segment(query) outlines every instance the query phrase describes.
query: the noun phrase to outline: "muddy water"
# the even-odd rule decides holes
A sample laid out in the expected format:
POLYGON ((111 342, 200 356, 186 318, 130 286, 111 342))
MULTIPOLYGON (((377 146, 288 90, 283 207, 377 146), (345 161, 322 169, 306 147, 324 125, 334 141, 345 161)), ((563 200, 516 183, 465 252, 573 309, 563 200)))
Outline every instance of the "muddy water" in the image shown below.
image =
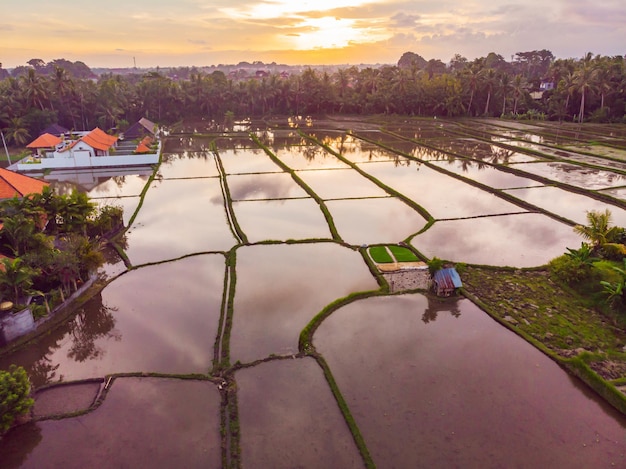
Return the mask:
POLYGON ((426 231, 412 239, 411 244, 429 258, 436 256, 450 261, 501 266, 530 267, 543 265, 564 253, 567 247, 577 248, 580 244, 580 236, 574 233, 571 227, 541 214, 529 213, 458 220, 438 221, 426 231))
POLYGON ((452 218, 520 212, 522 209, 491 194, 463 182, 454 179, 422 165, 412 164, 408 166, 399 166, 389 163, 379 162, 358 165, 362 170, 375 177, 383 183, 392 187, 422 206, 436 218, 452 218))
POLYGON ((587 211, 603 211, 609 209, 612 215, 612 223, 621 226, 626 226, 626 211, 613 205, 611 205, 583 195, 570 192, 554 187, 535 187, 529 188, 507 190, 507 192, 516 197, 553 213, 558 214, 579 224, 587 224, 586 215, 587 211))
POLYGON ((479 163, 467 160, 459 159, 453 161, 435 162, 436 165, 442 168, 494 188, 501 189, 540 186, 543 184, 534 180, 522 177, 503 171, 491 166, 482 165, 479 163))
POLYGON ((156 176, 159 179, 173 179, 195 177, 215 177, 219 175, 213 155, 207 151, 202 152, 190 152, 164 155, 156 176))
POLYGON ((338 232, 342 239, 351 245, 358 246, 364 244, 387 243, 397 243, 420 231, 426 224, 426 220, 416 211, 397 198, 389 197, 385 198, 342 200, 334 200, 325 202, 331 214, 338 232))
POLYGON ((237 383, 240 424, 243 428, 241 442, 243 467, 275 468, 318 467, 363 468, 363 462, 352 437, 326 382, 322 370, 312 358, 274 361, 262 364, 253 368, 238 371, 235 376, 237 383))
POLYGON ((517 164, 513 166, 517 169, 544 177, 548 179, 587 189, 599 189, 626 185, 626 176, 608 171, 589 168, 566 163, 549 162, 551 163, 539 163, 517 164))
POLYGON ((285 164, 289 167, 296 170, 331 169, 345 169, 350 166, 344 163, 321 147, 316 145, 306 145, 308 146, 292 147, 284 149, 276 150, 276 156, 285 164))
POLYGON ((0 359, 0 368, 6 370, 11 362, 25 367, 35 388, 47 383, 98 377, 111 373, 126 372, 205 373, 210 369, 219 320, 225 269, 224 256, 215 254, 191 257, 175 262, 140 268, 119 277, 85 305, 73 319, 32 345, 0 359))
POLYGON ((6 468, 86 468, 157 467, 212 468, 221 467, 219 393, 215 385, 208 382, 150 378, 119 378, 114 381, 105 401, 98 409, 86 415, 57 421, 45 421, 20 427, 11 435, 11 439, 0 443, 1 467, 6 468))
POLYGON ((239 225, 251 243, 269 240, 277 240, 281 241, 311 239, 333 239, 319 204, 310 198, 305 199, 249 201, 235 202, 232 205, 239 225))
POLYGON ((315 334, 314 344, 326 359, 360 429, 376 464, 380 468, 403 467, 622 467, 626 464, 626 418, 590 399, 590 394, 548 358, 493 320, 466 299, 444 305, 438 300, 430 301, 420 294, 363 300, 341 308, 323 323, 315 334))
POLYGON ((232 201, 251 200, 282 199, 309 197, 305 190, 295 182, 290 173, 281 173, 260 174, 228 175, 227 181, 232 201))
POLYGON ((228 225, 219 178, 200 178, 157 181, 153 182, 145 197, 144 202, 138 215, 126 236, 128 241, 127 254, 133 265, 169 260, 194 253, 212 251, 227 251, 237 243, 228 225))
POLYGON ((237 250, 237 278, 230 348, 232 364, 239 360, 244 363, 267 357, 271 354, 284 355, 297 353, 299 333, 327 304, 352 292, 379 289, 377 284, 359 253, 333 243, 316 243, 318 244, 245 246, 237 250))
POLYGON ((319 196, 325 200, 332 199, 353 198, 385 197, 390 196, 384 190, 363 176, 353 169, 341 169, 339 170, 301 171, 297 172, 298 176, 319 196))
POLYGON ((265 152, 257 148, 258 149, 232 150, 219 150, 219 155, 222 163, 227 174, 250 174, 263 173, 282 172, 281 168, 273 162, 265 152))

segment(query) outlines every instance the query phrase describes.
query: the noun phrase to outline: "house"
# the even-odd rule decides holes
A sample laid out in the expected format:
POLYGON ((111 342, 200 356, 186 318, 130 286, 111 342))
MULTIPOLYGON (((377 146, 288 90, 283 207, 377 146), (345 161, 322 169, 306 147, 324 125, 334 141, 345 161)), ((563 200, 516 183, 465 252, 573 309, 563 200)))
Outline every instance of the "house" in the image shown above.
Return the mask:
POLYGON ((142 118, 123 133, 123 139, 127 140, 131 140, 138 139, 148 136, 155 136, 157 131, 157 125, 146 118, 142 118))
POLYGON ((58 153, 62 153, 70 151, 74 157, 81 156, 97 157, 100 156, 109 156, 111 151, 117 143, 118 137, 107 134, 97 127, 95 129, 65 147, 60 149, 58 153))
POLYGON ((66 134, 69 134, 70 131, 62 126, 58 124, 51 124, 45 129, 41 132, 40 131, 40 135, 42 135, 47 133, 55 136, 60 137, 66 134))
POLYGON ((433 289, 438 296, 451 296, 457 288, 462 288, 462 283, 459 274, 454 268, 450 267, 451 268, 443 268, 434 273, 433 280, 433 289))
POLYGON ((135 151, 138 144, 130 140, 123 142, 116 136, 108 134, 97 127, 88 132, 74 132, 70 135, 62 138, 49 134, 44 134, 27 146, 37 152, 31 156, 25 157, 12 166, 18 171, 23 172, 35 171, 39 172, 51 169, 60 169, 99 168, 130 166, 145 166, 155 164, 159 162, 161 150, 161 142, 154 134, 157 130, 156 125, 147 119, 141 119, 136 127, 137 135, 144 133, 150 138, 150 143, 143 142, 146 148, 141 147, 139 152, 135 151))
POLYGON ((48 186, 48 183, 31 177, 16 173, 12 171, 2 168, 0 168, 0 200, 5 199, 10 199, 14 197, 20 198, 28 195, 42 192, 44 187, 48 186))
POLYGON ((44 157, 47 151, 53 152, 58 147, 62 144, 63 140, 58 136, 48 133, 44 133, 37 138, 32 142, 25 147, 33 150, 33 154, 39 157, 44 157))

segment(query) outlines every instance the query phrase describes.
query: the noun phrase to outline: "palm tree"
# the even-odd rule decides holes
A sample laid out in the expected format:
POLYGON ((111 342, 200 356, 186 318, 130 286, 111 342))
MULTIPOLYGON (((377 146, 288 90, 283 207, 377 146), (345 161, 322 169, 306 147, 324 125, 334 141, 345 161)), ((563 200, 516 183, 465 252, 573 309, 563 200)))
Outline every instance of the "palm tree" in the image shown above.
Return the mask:
POLYGON ((527 84, 525 80, 521 74, 517 74, 513 79, 511 86, 513 93, 514 104, 513 107, 513 114, 517 116, 517 108, 518 102, 520 98, 523 94, 526 89, 527 84))
POLYGON ((37 75, 34 69, 29 69, 27 75, 20 78, 24 96, 28 104, 34 107, 38 106, 41 110, 45 109, 43 102, 47 100, 48 98, 45 85, 41 76, 37 75))
POLYGON ((587 211, 587 217, 588 225, 578 225, 574 226, 573 230, 585 239, 590 241, 594 250, 598 249, 605 245, 610 244, 616 237, 619 227, 614 226, 610 227, 611 219, 611 213, 607 208, 604 212, 596 211, 587 211))
POLYGON ((6 136, 9 141, 14 143, 17 146, 22 146, 26 144, 30 139, 30 135, 29 131, 25 127, 24 119, 20 117, 11 117, 9 125, 6 130, 6 136))
POLYGON ((484 69, 483 74, 485 84, 487 88, 487 99, 484 112, 484 115, 488 115, 489 111, 490 100, 493 89, 496 83, 496 74, 495 70, 490 68, 491 69, 484 69))
POLYGON ((575 88, 581 95, 581 100, 578 118, 579 123, 583 123, 585 108, 585 101, 587 93, 595 89, 595 68, 591 60, 591 53, 588 53, 574 74, 574 84, 575 88))
POLYGON ((510 76, 508 73, 502 73, 499 78, 500 90, 502 91, 503 99, 503 106, 501 115, 504 116, 506 113, 506 104, 508 92, 512 89, 512 84, 510 76))

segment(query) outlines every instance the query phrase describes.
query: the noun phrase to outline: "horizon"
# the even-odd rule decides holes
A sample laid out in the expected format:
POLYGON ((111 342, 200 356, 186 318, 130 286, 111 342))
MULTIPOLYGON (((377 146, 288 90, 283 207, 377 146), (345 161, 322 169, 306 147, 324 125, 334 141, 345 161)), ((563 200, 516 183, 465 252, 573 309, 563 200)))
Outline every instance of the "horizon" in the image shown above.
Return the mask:
POLYGON ((40 0, 25 0, 10 7, 0 21, 0 61, 6 69, 18 67, 35 58, 48 62, 61 58, 72 61, 82 61, 91 68, 205 67, 256 61, 292 66, 328 66, 368 64, 396 64, 404 52, 414 52, 427 59, 438 59, 447 64, 456 53, 470 60, 495 52, 509 61, 517 52, 548 49, 558 58, 579 58, 588 53, 612 56, 625 54, 623 39, 626 35, 626 10, 621 1, 609 0, 599 4, 584 0, 556 0, 548 4, 535 0, 516 5, 503 0, 495 0, 488 5, 452 0, 435 5, 421 0, 332 0, 305 1, 295 4, 286 0, 215 0, 209 5, 201 0, 181 0, 173 4, 166 0, 137 0, 130 5, 122 0, 111 0, 104 15, 100 3, 86 0, 79 9, 69 0, 58 0, 52 4, 40 4, 40 0))

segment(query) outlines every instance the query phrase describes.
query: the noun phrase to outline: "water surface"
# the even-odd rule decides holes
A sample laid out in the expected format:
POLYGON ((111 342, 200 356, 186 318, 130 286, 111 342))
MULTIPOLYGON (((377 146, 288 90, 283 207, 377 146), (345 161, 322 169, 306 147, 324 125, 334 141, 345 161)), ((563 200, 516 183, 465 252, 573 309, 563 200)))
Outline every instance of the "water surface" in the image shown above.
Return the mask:
POLYGON ((57 421, 51 420, 31 424, 18 428, 11 433, 11 438, 0 442, 0 456, 3 468, 35 468, 164 467, 206 468, 211 467, 221 467, 220 415, 219 410, 221 399, 215 385, 207 382, 149 378, 118 378, 114 382, 103 405, 87 415, 57 421))
POLYGON ((363 468, 363 461, 340 411, 324 377, 322 370, 312 358, 273 361, 239 371, 235 374, 238 390, 239 420, 242 428, 241 446, 243 467, 289 468, 300 467, 324 467, 363 468))
POLYGON ((237 278, 232 331, 230 339, 231 362, 240 361, 244 363, 267 357, 271 354, 283 355, 297 353, 299 333, 327 304, 352 292, 377 289, 378 285, 366 265, 360 253, 333 243, 246 246, 237 250, 237 278))
POLYGON ((429 258, 436 257, 457 262, 500 266, 531 267, 543 265, 552 259, 566 252, 567 247, 578 248, 582 239, 570 226, 552 219, 545 215, 533 213, 522 213, 520 214, 445 221, 438 221, 427 230, 413 239, 411 244, 429 258))
POLYGON ((602 404, 546 356, 490 318, 467 299, 442 306, 441 300, 429 300, 424 296, 415 294, 362 300, 346 306, 332 314, 315 333, 314 344, 327 361, 335 379, 362 433, 377 467, 619 467, 625 465, 626 419, 602 404))

